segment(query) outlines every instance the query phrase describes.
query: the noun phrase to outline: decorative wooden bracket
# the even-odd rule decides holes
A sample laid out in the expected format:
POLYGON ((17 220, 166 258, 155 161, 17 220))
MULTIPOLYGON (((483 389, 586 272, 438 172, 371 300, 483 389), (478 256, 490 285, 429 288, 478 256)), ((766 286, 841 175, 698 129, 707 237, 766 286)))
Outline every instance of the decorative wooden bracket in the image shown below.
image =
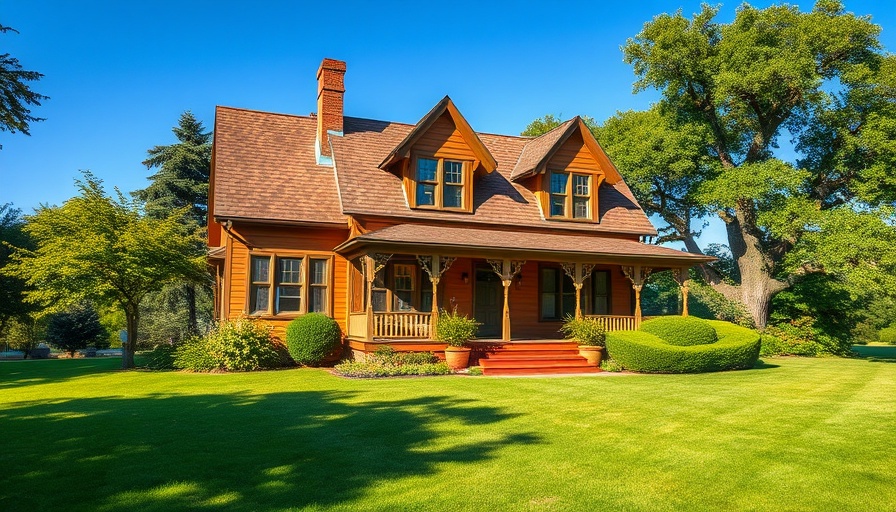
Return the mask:
POLYGON ((455 257, 430 256, 426 255, 417 255, 416 257, 418 262, 434 284, 438 284, 442 275, 447 271, 456 259, 455 257))

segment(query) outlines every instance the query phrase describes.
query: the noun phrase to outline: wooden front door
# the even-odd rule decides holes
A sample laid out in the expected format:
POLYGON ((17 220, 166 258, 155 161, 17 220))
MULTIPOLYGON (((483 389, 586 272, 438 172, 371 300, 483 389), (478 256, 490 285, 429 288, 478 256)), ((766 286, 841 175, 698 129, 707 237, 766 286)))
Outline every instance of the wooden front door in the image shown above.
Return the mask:
POLYGON ((501 337, 503 306, 503 285, 499 276, 490 267, 476 267, 475 272, 474 295, 474 317, 480 324, 477 337, 482 338, 501 337))

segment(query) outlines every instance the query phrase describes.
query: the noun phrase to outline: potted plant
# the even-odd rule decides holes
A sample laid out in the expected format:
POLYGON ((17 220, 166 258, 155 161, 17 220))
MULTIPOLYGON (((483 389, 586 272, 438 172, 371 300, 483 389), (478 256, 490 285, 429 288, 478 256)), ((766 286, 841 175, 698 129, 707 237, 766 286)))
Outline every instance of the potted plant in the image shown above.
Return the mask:
POLYGON ((445 351, 446 363, 453 369, 462 369, 468 367, 471 348, 466 346, 467 342, 473 338, 478 330, 478 323, 473 319, 458 314, 456 307, 451 313, 444 310, 440 313, 438 323, 436 327, 436 339, 447 344, 445 351))
POLYGON ((564 334, 565 338, 577 341, 578 343, 579 355, 585 358, 590 365, 599 366, 602 358, 602 354, 606 338, 606 330, 602 323, 596 319, 582 318, 576 318, 568 316, 560 330, 564 334))

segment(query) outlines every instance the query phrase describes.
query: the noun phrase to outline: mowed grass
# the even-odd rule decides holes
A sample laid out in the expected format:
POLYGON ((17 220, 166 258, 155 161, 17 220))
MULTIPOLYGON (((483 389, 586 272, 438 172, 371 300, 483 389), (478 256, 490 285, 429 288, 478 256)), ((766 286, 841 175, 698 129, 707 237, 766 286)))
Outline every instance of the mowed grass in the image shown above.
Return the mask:
POLYGON ((171 372, 117 371, 118 359, 0 362, 0 510, 373 510, 521 510, 775 510, 896 510, 896 354, 892 351, 862 359, 769 359, 755 370, 697 375, 646 375, 536 378, 441 377, 381 380, 347 380, 313 368, 245 374, 194 374, 171 372))

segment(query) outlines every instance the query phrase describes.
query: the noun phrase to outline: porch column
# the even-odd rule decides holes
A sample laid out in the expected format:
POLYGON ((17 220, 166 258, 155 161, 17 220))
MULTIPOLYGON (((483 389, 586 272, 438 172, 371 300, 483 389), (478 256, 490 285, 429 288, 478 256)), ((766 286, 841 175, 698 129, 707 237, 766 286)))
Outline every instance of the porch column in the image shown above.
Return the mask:
POLYGON ((684 267, 677 269, 673 269, 673 275, 680 289, 682 296, 682 316, 688 316, 688 303, 689 281, 689 267, 684 267))
POLYGON ((509 305, 509 290, 515 276, 520 272, 526 261, 512 261, 507 258, 502 260, 487 260, 492 267, 493 271, 500 276, 504 289, 503 317, 502 324, 502 341, 510 341, 511 337, 511 331, 509 305))
POLYGON ((502 340, 505 341, 510 341, 511 337, 511 330, 509 306, 509 290, 512 283, 513 276, 511 273, 511 261, 505 258, 502 263, 502 283, 504 288, 503 293, 502 340))
POLYGON ((365 276, 366 288, 366 302, 367 340, 372 340, 374 335, 374 314, 372 302, 372 286, 375 279, 376 267, 374 259, 371 255, 367 254, 362 257, 365 276))
POLYGON ((363 265, 367 287, 366 299, 367 303, 366 311, 367 323, 367 339, 372 340, 376 334, 375 331, 374 312, 372 302, 372 289, 376 274, 385 267, 392 254, 382 254, 375 253, 371 254, 365 254, 362 258, 363 265))
POLYGON ((427 256, 417 255, 418 262, 423 269, 427 274, 432 284, 432 300, 430 324, 429 335, 429 339, 436 340, 436 335, 435 331, 438 323, 438 286, 441 275, 447 271, 456 258, 452 257, 443 257, 439 255, 427 256))
POLYGON ((585 281, 590 276, 594 266, 593 264, 571 263, 563 263, 562 267, 565 273, 572 279, 574 284, 576 305, 575 310, 575 318, 579 319, 583 316, 581 308, 581 291, 585 281))
POLYGON ((631 282, 635 293, 635 327, 638 328, 642 320, 641 297, 641 293, 644 284, 652 271, 651 267, 643 267, 640 265, 623 266, 622 271, 631 282))
POLYGON ((432 258, 432 271, 430 277, 429 275, 432 285, 432 299, 430 325, 429 337, 432 341, 436 339, 436 331, 438 323, 438 306, 437 291, 440 280, 441 273, 440 270, 440 256, 435 254, 432 258))

